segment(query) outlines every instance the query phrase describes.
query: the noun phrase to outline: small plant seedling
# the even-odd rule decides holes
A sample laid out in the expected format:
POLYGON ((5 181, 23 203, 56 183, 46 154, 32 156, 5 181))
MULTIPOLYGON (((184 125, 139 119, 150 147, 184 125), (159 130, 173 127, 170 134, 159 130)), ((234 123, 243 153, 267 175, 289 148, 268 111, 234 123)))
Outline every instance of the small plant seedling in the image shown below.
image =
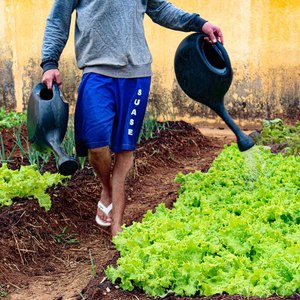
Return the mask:
POLYGON ((89 251, 89 253, 91 264, 91 272, 94 279, 96 276, 96 272, 95 267, 94 260, 92 256, 91 251, 89 251))
POLYGON ((0 284, 0 297, 7 297, 8 295, 8 293, 4 285, 0 284))
POLYGON ((67 226, 65 226, 60 234, 54 236, 55 241, 60 244, 74 244, 79 243, 79 240, 75 237, 78 235, 73 233, 71 234, 67 233, 67 226))

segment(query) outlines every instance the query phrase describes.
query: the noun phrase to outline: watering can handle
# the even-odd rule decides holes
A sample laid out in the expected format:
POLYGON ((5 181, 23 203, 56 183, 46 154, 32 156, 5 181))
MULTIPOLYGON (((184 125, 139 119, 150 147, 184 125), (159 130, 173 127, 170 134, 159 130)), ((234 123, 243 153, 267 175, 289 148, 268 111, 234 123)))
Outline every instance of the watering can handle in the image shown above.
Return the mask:
MULTIPOLYGON (((223 58, 226 65, 227 66, 231 66, 230 60, 227 52, 221 42, 217 41, 217 42, 212 44, 212 47, 217 51, 221 53, 223 58)), ((205 38, 209 39, 209 36, 205 34, 201 34, 200 32, 199 37, 199 39, 203 39, 206 40, 205 38)), ((205 42, 209 43, 208 41, 205 42)))
POLYGON ((52 85, 52 89, 54 94, 59 93, 60 95, 61 92, 56 82, 53 80, 52 85))
POLYGON ((53 80, 52 85, 53 96, 58 95, 59 95, 59 96, 65 103, 64 99, 63 94, 57 83, 53 80))
POLYGON ((217 42, 211 45, 218 51, 220 51, 223 57, 224 61, 226 65, 227 66, 231 66, 230 60, 227 52, 221 42, 217 41, 217 42))

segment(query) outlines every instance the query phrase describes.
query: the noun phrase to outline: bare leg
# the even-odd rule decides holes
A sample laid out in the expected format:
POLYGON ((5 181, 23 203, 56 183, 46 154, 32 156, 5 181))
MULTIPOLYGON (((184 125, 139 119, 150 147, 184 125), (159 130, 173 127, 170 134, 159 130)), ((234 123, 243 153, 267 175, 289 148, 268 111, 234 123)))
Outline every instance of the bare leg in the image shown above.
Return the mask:
MULTIPOLYGON (((101 181, 102 184, 101 201, 107 207, 112 201, 112 197, 111 180, 110 176, 111 172, 111 167, 112 161, 110 152, 109 147, 100 147, 102 148, 89 149, 89 160, 94 170, 101 181)), ((106 222, 112 222, 111 216, 108 217, 98 208, 97 213, 102 220, 106 222)))
POLYGON ((113 236, 122 231, 123 220, 123 216, 125 208, 125 181, 128 174, 133 164, 133 151, 123 151, 115 154, 115 162, 113 170, 112 179, 111 184, 112 182, 112 204, 113 202, 112 219, 111 232, 113 236))

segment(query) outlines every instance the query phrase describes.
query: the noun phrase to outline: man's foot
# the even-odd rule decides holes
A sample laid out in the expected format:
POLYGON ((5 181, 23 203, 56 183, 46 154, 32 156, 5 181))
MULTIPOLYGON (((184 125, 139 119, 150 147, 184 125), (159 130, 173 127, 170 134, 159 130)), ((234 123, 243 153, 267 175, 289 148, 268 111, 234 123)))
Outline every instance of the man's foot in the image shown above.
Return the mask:
POLYGON ((100 201, 99 200, 97 207, 97 214, 95 219, 97 224, 101 226, 107 227, 111 225, 112 219, 111 220, 112 203, 107 206, 106 206, 100 201))
POLYGON ((111 224, 111 233, 113 237, 117 235, 119 233, 123 231, 123 228, 122 230, 121 226, 113 224, 112 226, 111 224))
POLYGON ((98 202, 97 209, 97 214, 96 218, 98 221, 96 220, 97 223, 102 226, 110 226, 112 221, 112 217, 111 219, 112 213, 111 214, 112 208, 112 206, 110 206, 112 202, 111 195, 111 190, 104 187, 102 187, 102 189, 100 197, 101 200, 98 202), (103 224, 99 224, 103 222, 101 222, 102 221, 105 223, 110 223, 105 225, 103 224), (98 223, 99 220, 100 219, 100 223, 99 221, 98 223))

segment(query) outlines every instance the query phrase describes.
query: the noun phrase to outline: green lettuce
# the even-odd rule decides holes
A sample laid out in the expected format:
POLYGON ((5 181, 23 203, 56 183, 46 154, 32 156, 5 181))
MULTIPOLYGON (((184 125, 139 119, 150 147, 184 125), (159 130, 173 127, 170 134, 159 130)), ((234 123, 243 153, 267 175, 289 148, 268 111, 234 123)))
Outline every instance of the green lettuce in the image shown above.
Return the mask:
POLYGON ((9 206, 13 204, 13 198, 17 197, 22 198, 33 197, 38 200, 39 205, 47 211, 51 208, 51 200, 50 196, 46 193, 46 189, 52 186, 64 182, 62 181, 68 177, 57 174, 50 174, 49 172, 45 172, 43 175, 38 171, 34 165, 28 166, 21 166, 20 170, 12 170, 7 167, 7 164, 4 163, 0 169, 0 206, 9 206))
POLYGON ((249 296, 254 295, 262 297, 274 294, 285 296, 300 292, 300 157, 276 155, 266 148, 255 146, 249 153, 240 153, 236 144, 225 148, 215 160, 207 173, 197 172, 185 175, 179 173, 176 180, 181 182, 178 198, 172 210, 166 208, 164 204, 160 204, 154 212, 148 211, 140 223, 135 222, 123 230, 114 240, 117 250, 121 253, 116 266, 109 266, 106 270, 107 277, 114 283, 118 282, 122 288, 131 291, 137 286, 151 296, 164 296, 171 293, 181 296, 193 296, 198 294, 208 296, 219 293, 238 294, 249 296))

